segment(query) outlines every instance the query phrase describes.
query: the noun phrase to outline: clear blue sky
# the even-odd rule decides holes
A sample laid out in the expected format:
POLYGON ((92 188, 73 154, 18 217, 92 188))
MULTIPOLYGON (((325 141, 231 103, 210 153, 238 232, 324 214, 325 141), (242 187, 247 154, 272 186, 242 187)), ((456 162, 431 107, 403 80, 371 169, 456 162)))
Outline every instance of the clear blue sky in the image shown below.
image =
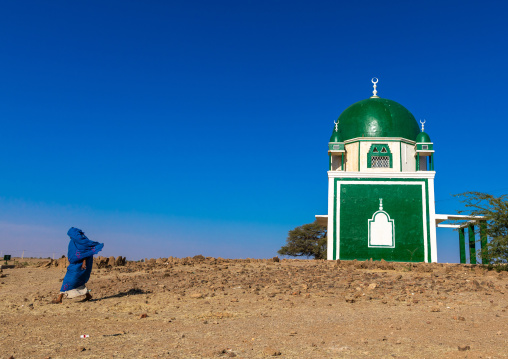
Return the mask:
MULTIPOLYGON (((347 106, 372 95, 371 77, 379 77, 378 95, 400 102, 419 119, 427 119, 426 128, 436 146, 436 212, 453 213, 462 206, 449 195, 473 189, 499 194, 508 192, 505 160, 508 34, 506 23, 508 4, 504 1, 124 1, 13 1, 0 4, 0 250, 18 255, 60 255, 66 252, 68 227, 81 227, 91 239, 105 243, 103 255, 123 255, 131 259, 174 256, 272 257, 285 242, 287 231, 327 212, 327 144, 335 120, 347 106)), ((457 232, 438 230, 439 262, 458 262, 457 232)))

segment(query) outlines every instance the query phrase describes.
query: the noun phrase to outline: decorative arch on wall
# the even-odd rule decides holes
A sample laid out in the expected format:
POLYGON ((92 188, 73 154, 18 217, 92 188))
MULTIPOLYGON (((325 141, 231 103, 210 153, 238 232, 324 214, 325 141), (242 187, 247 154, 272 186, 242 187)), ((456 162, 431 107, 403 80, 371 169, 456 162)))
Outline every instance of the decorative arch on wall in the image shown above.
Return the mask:
POLYGON ((389 214, 383 210, 382 199, 380 199, 380 206, 379 210, 374 213, 371 219, 368 220, 368 247, 391 248, 395 248, 395 225, 394 220, 390 218, 389 214))

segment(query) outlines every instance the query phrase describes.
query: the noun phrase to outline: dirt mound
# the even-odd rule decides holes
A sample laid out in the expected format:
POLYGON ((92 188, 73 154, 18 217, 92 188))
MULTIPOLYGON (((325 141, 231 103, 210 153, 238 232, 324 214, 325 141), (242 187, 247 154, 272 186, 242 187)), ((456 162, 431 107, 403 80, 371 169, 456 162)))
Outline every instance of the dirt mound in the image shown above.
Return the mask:
POLYGON ((162 258, 133 262, 121 257, 97 257, 88 287, 95 298, 90 302, 65 299, 62 305, 51 305, 48 301, 58 293, 64 273, 65 260, 43 261, 32 265, 3 270, 0 280, 0 309, 2 326, 9 329, 0 338, 0 347, 5 348, 3 356, 26 357, 140 357, 205 358, 226 357, 263 358, 274 355, 288 358, 413 357, 467 358, 507 357, 505 334, 508 330, 507 309, 508 273, 491 271, 477 265, 392 263, 383 261, 326 261, 277 259, 229 259, 195 256, 184 258, 162 258))

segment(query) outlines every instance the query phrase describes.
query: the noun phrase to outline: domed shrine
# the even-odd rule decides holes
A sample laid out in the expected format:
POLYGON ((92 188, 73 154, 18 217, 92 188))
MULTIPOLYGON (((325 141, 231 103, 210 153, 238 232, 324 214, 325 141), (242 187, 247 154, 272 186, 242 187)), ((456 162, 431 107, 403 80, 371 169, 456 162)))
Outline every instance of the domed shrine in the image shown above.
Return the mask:
POLYGON ((434 192, 434 150, 429 135, 424 132, 423 121, 421 131, 416 120, 409 110, 397 102, 377 97, 376 80, 372 97, 353 104, 345 109, 334 124, 328 147, 329 162, 328 179, 328 215, 316 216, 317 220, 328 227, 327 258, 331 260, 339 259, 376 260, 419 262, 437 262, 434 192))
POLYGON ((327 227, 327 259, 332 260, 340 259, 349 260, 378 260, 412 262, 437 262, 436 227, 457 229, 459 233, 460 263, 476 263, 480 252, 482 264, 488 262, 483 249, 487 247, 486 218, 481 216, 435 214, 434 193, 434 147, 429 135, 424 132, 424 120, 421 129, 411 112, 397 102, 377 97, 377 79, 372 80, 374 87, 373 96, 347 107, 335 122, 328 146, 329 163, 328 174, 328 215, 315 215, 317 222, 327 227), (480 240, 476 241, 475 232, 480 233, 480 240), (474 231, 477 225, 480 231, 474 231))

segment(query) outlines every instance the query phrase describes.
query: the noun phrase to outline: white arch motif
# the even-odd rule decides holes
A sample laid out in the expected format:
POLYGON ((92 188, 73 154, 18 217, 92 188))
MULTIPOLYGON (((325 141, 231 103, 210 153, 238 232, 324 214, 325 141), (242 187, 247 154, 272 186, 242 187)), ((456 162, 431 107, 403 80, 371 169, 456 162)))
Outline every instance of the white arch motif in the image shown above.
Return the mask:
POLYGON ((379 210, 374 213, 371 219, 368 220, 368 247, 391 248, 395 248, 395 225, 394 220, 390 218, 389 214, 383 210, 382 199, 380 197, 380 205, 379 210))

